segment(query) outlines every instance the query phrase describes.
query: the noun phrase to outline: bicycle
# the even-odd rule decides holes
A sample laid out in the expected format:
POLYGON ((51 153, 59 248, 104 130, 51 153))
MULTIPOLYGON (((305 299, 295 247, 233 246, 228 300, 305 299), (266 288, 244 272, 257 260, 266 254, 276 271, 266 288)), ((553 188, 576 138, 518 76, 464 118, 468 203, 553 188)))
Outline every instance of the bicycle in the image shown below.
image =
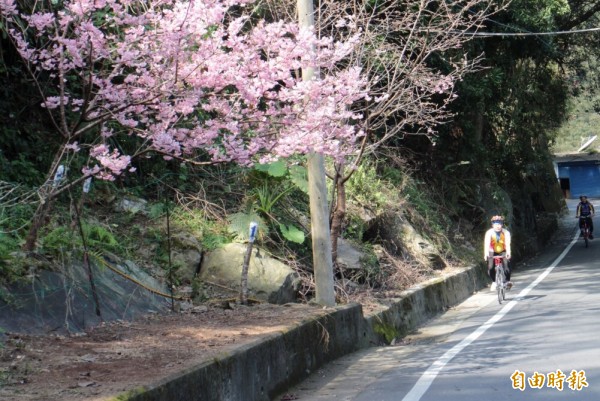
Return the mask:
POLYGON ((589 243, 589 237, 590 233, 588 221, 588 216, 581 216, 579 217, 581 224, 580 223, 581 234, 585 243, 585 247, 587 248, 589 243))
POLYGON ((506 299, 505 295, 506 289, 506 284, 505 277, 504 266, 503 262, 504 256, 499 255, 497 256, 493 256, 494 260, 495 272, 495 280, 498 299, 499 304, 502 304, 502 301, 506 299))

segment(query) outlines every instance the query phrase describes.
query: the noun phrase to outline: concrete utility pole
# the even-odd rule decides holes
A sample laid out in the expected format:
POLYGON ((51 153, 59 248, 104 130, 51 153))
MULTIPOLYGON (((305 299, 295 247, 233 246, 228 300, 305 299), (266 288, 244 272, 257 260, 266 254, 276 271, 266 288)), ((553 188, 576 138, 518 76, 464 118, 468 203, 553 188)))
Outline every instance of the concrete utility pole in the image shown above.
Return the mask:
MULTIPOLYGON (((316 286, 316 302, 324 306, 335 306, 335 296, 333 274, 332 249, 330 235, 325 168, 324 167, 324 158, 322 154, 311 153, 308 157, 308 175, 311 221, 311 231, 313 254, 314 273, 316 286)), ((300 27, 307 27, 314 26, 314 10, 312 0, 297 0, 300 27)), ((313 66, 308 66, 302 69, 302 77, 304 81, 312 80, 318 73, 313 66)))

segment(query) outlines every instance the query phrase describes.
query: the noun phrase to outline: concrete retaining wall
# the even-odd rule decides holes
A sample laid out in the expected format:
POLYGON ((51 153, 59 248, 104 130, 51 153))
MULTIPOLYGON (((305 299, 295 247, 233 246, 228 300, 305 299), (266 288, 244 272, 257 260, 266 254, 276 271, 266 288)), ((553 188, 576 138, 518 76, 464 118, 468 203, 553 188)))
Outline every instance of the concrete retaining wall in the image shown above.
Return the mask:
POLYGON ((385 310, 371 316, 365 317, 365 333, 363 337, 366 342, 361 343, 362 347, 374 344, 389 343, 390 339, 380 332, 392 333, 398 339, 409 333, 428 320, 465 300, 476 291, 487 285, 489 280, 485 266, 477 266, 466 269, 445 277, 436 278, 414 287, 404 292, 400 298, 390 300, 390 306, 385 310))
POLYGON ((464 300, 487 283, 484 267, 479 266, 466 269, 443 278, 437 278, 407 291, 398 299, 390 300, 390 307, 372 316, 364 316, 360 305, 348 305, 335 308, 330 314, 304 322, 288 330, 239 348, 230 354, 222 356, 145 388, 134 389, 114 399, 124 401, 264 401, 273 399, 290 387, 307 378, 309 374, 330 361, 361 348, 384 343, 388 332, 395 336, 403 336, 431 318, 464 300))

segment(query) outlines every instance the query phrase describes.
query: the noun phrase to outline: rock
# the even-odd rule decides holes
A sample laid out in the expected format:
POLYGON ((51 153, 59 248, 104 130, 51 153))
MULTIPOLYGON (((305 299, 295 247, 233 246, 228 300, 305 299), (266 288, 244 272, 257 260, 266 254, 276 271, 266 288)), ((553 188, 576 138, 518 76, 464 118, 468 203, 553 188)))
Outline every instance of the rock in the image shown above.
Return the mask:
POLYGON ((117 200, 114 206, 115 211, 120 212, 128 212, 134 214, 140 212, 145 215, 147 212, 146 208, 147 204, 147 201, 143 199, 130 196, 127 196, 117 200))
POLYGON ((198 240, 191 233, 174 233, 171 238, 171 261, 174 266, 178 266, 177 275, 182 283, 190 284, 197 273, 202 257, 202 247, 198 240))
POLYGON ((361 269, 362 267, 361 259, 364 255, 363 253, 346 240, 342 238, 338 238, 337 249, 337 264, 344 267, 346 269, 361 269))
POLYGON ((435 246, 417 232, 410 223, 397 212, 389 212, 379 216, 371 222, 371 225, 365 234, 365 239, 372 239, 382 244, 390 253, 401 256, 408 257, 432 269, 442 269, 447 266, 435 246))
POLYGON ((205 305, 200 305, 198 306, 194 306, 196 307, 192 308, 191 313, 203 313, 208 311, 208 307, 205 305))
MULTIPOLYGON (((299 275, 292 269, 281 262, 266 255, 264 251, 253 248, 248 271, 248 285, 249 297, 275 304, 283 304, 296 301, 300 283, 299 275)), ((239 243, 232 243, 207 253, 203 259, 199 277, 203 281, 220 285, 241 291, 241 275, 244 257, 246 253, 247 246, 239 243)))

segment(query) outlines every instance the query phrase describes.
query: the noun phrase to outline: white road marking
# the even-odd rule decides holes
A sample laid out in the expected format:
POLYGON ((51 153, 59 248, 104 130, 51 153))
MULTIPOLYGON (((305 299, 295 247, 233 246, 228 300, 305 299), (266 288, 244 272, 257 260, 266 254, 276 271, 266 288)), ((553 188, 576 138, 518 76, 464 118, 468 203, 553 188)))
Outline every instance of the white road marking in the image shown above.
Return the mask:
POLYGON ((401 401, 419 401, 423 395, 428 389, 444 366, 449 362, 465 348, 478 338, 496 323, 500 320, 522 299, 545 278, 549 275, 552 271, 562 260, 578 240, 579 236, 579 230, 577 230, 572 241, 550 266, 546 269, 528 286, 524 289, 512 300, 486 322, 455 346, 449 350, 429 367, 418 380, 411 390, 401 401))

